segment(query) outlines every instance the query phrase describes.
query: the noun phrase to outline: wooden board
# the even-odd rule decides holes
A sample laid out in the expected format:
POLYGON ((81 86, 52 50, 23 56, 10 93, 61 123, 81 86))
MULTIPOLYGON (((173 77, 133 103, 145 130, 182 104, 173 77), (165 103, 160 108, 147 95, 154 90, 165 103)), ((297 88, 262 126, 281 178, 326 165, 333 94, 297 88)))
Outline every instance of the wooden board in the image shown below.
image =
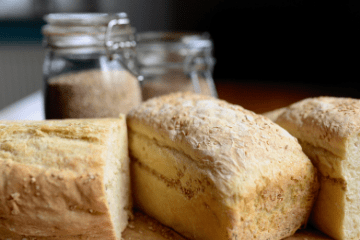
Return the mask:
MULTIPOLYGON (((134 219, 130 221, 128 226, 123 233, 123 239, 126 240, 188 240, 174 231, 164 226, 155 220, 141 212, 137 211, 134 214, 134 219)), ((294 235, 284 239, 287 240, 333 240, 330 238, 318 231, 309 227, 308 229, 302 230, 297 231, 294 235)))

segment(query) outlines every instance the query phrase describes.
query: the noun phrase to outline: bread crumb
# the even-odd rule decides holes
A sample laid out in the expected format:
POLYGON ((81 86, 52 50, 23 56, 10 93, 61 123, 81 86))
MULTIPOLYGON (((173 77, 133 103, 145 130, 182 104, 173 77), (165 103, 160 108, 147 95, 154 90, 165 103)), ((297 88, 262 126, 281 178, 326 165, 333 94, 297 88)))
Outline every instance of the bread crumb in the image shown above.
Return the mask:
POLYGON ((127 208, 126 206, 125 210, 126 210, 128 215, 128 219, 129 221, 133 221, 135 218, 135 217, 132 211, 128 209, 127 208))
POLYGON ((30 181, 31 183, 35 183, 36 182, 36 178, 32 177, 31 176, 30 181))
POLYGON ((20 197, 20 193, 16 192, 11 194, 10 193, 11 199, 16 200, 20 197))
POLYGON ((17 215, 21 212, 20 211, 17 205, 15 204, 13 204, 12 208, 13 208, 11 212, 12 215, 17 215))

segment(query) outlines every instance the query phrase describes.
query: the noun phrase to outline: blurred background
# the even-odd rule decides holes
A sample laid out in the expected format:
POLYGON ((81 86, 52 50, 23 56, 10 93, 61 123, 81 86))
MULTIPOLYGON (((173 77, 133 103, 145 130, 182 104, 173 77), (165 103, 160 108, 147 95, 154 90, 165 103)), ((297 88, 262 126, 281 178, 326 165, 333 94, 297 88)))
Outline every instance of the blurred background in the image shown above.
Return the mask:
POLYGON ((270 0, 196 0, 56 0, 0 0, 0 110, 12 103, 42 88, 42 65, 45 53, 42 43, 41 27, 45 24, 43 20, 44 14, 56 12, 126 12, 137 31, 186 31, 209 32, 214 42, 214 55, 217 60, 214 72, 215 83, 218 89, 219 97, 258 112, 270 110, 308 96, 323 95, 345 96, 359 98, 359 60, 358 47, 359 43, 360 2, 356 0, 340 1, 270 0))

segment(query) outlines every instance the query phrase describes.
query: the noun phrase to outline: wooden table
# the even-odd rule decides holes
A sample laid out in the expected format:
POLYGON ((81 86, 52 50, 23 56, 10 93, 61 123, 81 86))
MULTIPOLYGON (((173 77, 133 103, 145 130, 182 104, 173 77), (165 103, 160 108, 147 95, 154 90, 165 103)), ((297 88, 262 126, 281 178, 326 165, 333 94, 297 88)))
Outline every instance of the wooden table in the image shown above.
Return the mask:
POLYGON ((337 85, 332 85, 329 83, 321 85, 308 82, 301 83, 288 81, 289 82, 281 81, 259 80, 225 80, 215 80, 215 83, 219 98, 227 101, 231 103, 240 105, 245 108, 253 111, 256 113, 262 113, 283 107, 308 97, 325 96, 349 97, 360 98, 360 92, 355 88, 341 87, 337 85))
MULTIPOLYGON (((127 228, 123 233, 123 239, 126 240, 188 240, 174 231, 164 226, 155 220, 141 212, 137 211, 134 214, 134 219, 129 223, 127 228)), ((332 239, 318 231, 312 228, 309 228, 305 230, 299 230, 292 236, 283 240, 330 240, 332 239)))

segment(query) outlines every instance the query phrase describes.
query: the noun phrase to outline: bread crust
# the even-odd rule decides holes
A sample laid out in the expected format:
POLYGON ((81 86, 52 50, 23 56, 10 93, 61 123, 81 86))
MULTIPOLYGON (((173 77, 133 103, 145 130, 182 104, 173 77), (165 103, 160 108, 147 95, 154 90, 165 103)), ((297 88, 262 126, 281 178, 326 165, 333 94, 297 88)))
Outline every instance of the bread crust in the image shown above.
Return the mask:
POLYGON ((107 203, 104 182, 104 174, 105 160, 108 149, 107 145, 109 134, 117 128, 124 128, 124 115, 122 119, 82 120, 69 120, 10 122, 6 121, 0 122, 0 238, 23 239, 23 238, 50 239, 100 239, 115 240, 116 238, 107 203))
POLYGON ((360 118, 358 117, 360 113, 360 101, 355 99, 347 98, 328 97, 324 96, 323 97, 309 98, 298 102, 291 105, 277 117, 276 122, 285 128, 293 135, 317 147, 323 148, 340 157, 345 157, 346 153, 347 142, 351 135, 356 134, 360 132, 360 118))
POLYGON ((360 121, 359 117, 360 109, 360 102, 358 99, 331 97, 317 97, 302 100, 289 106, 277 117, 276 122, 287 130, 293 135, 298 138, 303 150, 310 158, 319 171, 320 185, 320 189, 318 198, 313 208, 311 216, 311 223, 323 232, 336 239, 360 239, 360 233, 359 229, 360 221, 359 215, 360 209, 358 201, 360 184, 360 173, 359 160, 360 152, 359 148, 360 140, 359 136, 360 132, 360 121))
MULTIPOLYGON (((230 104, 224 101, 205 96, 189 93, 176 93, 146 101, 127 115, 130 139, 129 143, 131 156, 136 158, 133 162, 134 170, 140 174, 141 170, 139 163, 146 165, 157 165, 138 154, 141 149, 141 145, 131 139, 149 138, 158 143, 160 149, 167 148, 182 154, 187 157, 173 157, 178 160, 189 159, 197 171, 203 174, 211 186, 203 193, 198 195, 199 201, 210 198, 215 199, 214 204, 209 208, 222 209, 214 213, 220 220, 221 224, 213 228, 218 228, 222 223, 228 230, 226 234, 222 235, 221 239, 247 239, 255 237, 259 239, 279 239, 293 234, 301 225, 305 225, 318 188, 315 169, 302 150, 296 139, 283 129, 264 116, 258 115, 239 106, 230 104), (265 212, 270 213, 266 217, 265 212)), ((196 176, 196 172, 184 173, 188 177, 196 176)), ((207 239, 198 235, 195 239, 207 239)), ((184 162, 178 166, 188 166, 184 162)), ((198 181, 193 177, 192 181, 198 181)), ((153 186, 161 184, 154 183, 153 186)))

